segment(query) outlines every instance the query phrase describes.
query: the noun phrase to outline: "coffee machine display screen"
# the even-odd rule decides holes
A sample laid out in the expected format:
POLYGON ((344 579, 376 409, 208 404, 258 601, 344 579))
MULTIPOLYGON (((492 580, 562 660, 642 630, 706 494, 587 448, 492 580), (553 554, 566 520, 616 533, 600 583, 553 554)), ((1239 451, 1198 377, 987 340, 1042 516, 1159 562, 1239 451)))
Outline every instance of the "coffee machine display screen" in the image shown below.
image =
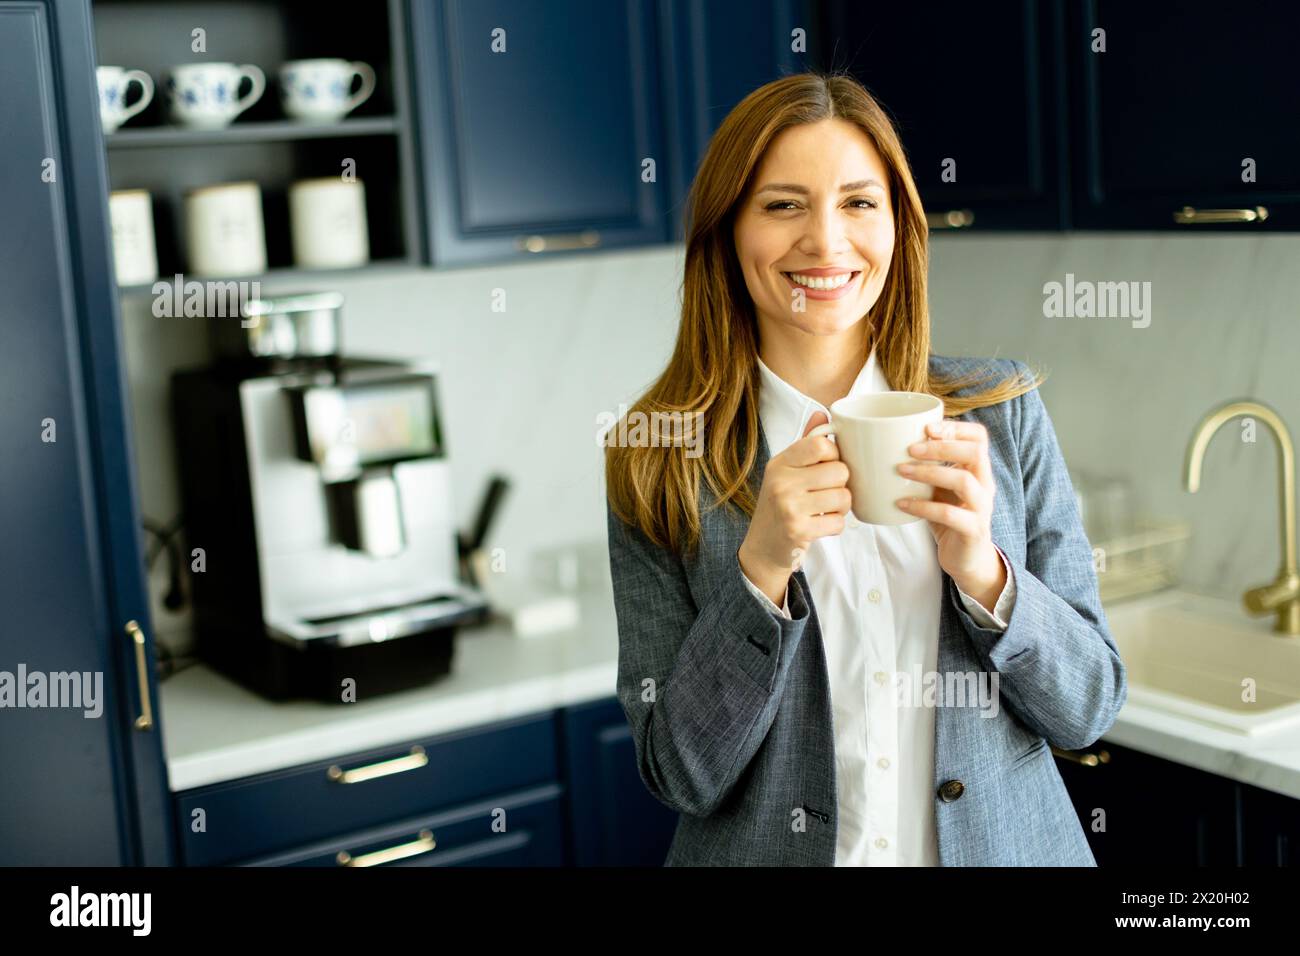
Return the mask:
POLYGON ((430 389, 423 382, 412 384, 350 389, 345 394, 346 413, 353 424, 360 465, 367 465, 395 459, 430 456, 438 453, 430 389))
POLYGON ((301 404, 310 458, 328 471, 344 471, 357 467, 422 457, 439 456, 442 452, 432 385, 428 378, 402 381, 303 390, 301 404))

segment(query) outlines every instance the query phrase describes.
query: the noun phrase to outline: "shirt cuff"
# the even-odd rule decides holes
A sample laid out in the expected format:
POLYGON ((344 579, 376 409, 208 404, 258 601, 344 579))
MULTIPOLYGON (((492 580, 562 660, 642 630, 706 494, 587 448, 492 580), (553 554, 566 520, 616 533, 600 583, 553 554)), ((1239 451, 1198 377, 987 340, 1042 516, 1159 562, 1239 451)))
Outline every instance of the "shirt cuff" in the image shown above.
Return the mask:
POLYGON ((788 620, 793 620, 789 607, 789 586, 787 585, 782 607, 778 609, 774 602, 751 581, 742 571, 742 578, 749 589, 763 604, 765 608, 771 612, 788 620))
POLYGON ((989 629, 1003 631, 1007 629, 1009 619, 1014 608, 1016 592, 1015 579, 1009 560, 999 547, 994 545, 1006 570, 1006 583, 996 602, 992 614, 958 586, 957 591, 966 610, 979 626, 989 629))

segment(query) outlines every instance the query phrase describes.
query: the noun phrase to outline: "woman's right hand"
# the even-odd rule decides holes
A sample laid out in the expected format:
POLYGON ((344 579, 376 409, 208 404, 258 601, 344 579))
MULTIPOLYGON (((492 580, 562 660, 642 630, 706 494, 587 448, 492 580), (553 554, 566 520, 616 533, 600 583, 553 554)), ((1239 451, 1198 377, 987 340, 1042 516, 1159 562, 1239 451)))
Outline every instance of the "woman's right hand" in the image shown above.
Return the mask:
POLYGON ((842 533, 851 504, 851 495, 847 487, 848 467, 841 461, 836 443, 824 435, 809 437, 807 433, 828 420, 820 410, 809 419, 803 437, 769 460, 762 481, 754 514, 737 556, 744 575, 779 607, 783 602, 790 575, 798 568, 811 542, 818 538, 842 533))

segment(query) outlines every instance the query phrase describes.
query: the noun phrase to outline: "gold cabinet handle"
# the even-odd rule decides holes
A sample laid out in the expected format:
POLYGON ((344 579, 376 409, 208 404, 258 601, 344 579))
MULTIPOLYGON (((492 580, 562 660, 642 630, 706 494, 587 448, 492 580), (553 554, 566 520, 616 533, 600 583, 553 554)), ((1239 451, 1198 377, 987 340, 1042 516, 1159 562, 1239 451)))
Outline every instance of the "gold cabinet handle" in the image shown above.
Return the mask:
POLYGON ((427 765, 428 759, 423 747, 415 744, 408 755, 349 770, 344 770, 336 764, 328 768, 327 775, 330 780, 345 784, 354 784, 381 777, 417 769, 427 765))
POLYGON ((563 251, 597 247, 601 241, 599 231, 586 230, 578 233, 522 236, 516 239, 516 245, 519 249, 532 253, 540 253, 554 251, 563 251))
POLYGON ((1266 207, 1258 206, 1252 208, 1220 209, 1198 209, 1189 206, 1185 206, 1173 213, 1175 223, 1182 224, 1244 222, 1266 221, 1269 214, 1266 207))
POLYGON ((1053 746, 1051 749, 1054 755, 1063 759, 1086 766, 1093 767, 1110 763, 1110 754, 1105 749, 1101 749, 1097 753, 1079 752, 1063 750, 1053 746))
POLYGON ((965 228, 973 225, 975 218, 973 211, 968 209, 960 209, 926 214, 927 224, 931 230, 942 229, 956 229, 965 228))
POLYGON ((340 851, 335 855, 338 866, 361 867, 369 867, 430 852, 437 846, 431 830, 423 829, 414 841, 355 857, 351 856, 347 851, 340 851))
POLYGON ((146 730, 153 728, 153 720, 148 678, 145 636, 137 621, 132 619, 125 626, 125 631, 134 644, 139 690, 142 712, 134 721, 135 729, 146 730))

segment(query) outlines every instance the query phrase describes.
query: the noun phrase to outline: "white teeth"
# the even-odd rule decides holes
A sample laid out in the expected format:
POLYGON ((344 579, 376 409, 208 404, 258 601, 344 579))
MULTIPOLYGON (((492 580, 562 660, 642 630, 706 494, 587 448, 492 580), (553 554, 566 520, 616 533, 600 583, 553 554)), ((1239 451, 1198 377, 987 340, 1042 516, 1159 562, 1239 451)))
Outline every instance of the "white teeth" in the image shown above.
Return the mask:
POLYGON ((830 290, 842 287, 852 279, 854 273, 844 273, 836 276, 820 277, 815 277, 792 273, 786 273, 794 283, 818 290, 830 290))

